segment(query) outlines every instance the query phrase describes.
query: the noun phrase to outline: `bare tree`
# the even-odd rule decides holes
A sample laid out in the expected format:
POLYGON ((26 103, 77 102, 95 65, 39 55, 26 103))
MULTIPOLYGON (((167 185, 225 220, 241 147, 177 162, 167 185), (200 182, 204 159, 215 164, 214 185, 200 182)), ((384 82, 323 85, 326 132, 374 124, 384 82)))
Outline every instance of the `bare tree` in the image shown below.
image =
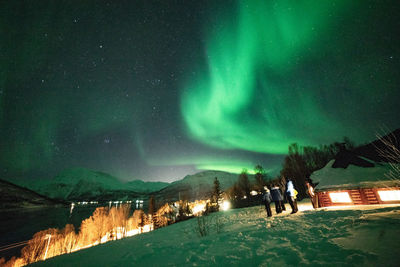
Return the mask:
POLYGON ((163 227, 168 225, 168 224, 171 220, 171 215, 173 212, 173 211, 169 204, 167 203, 160 207, 156 213, 154 213, 154 220, 153 218, 154 224, 154 228, 158 228, 163 227))
POLYGON ((247 169, 243 169, 240 175, 239 174, 238 185, 239 187, 247 198, 251 197, 250 196, 251 187, 250 182, 248 176, 247 169))
POLYGON ((61 230, 60 235, 61 246, 61 250, 60 254, 69 253, 70 253, 75 246, 77 242, 77 235, 76 235, 74 226, 71 224, 67 224, 64 229, 61 230))
POLYGON ((387 178, 394 180, 400 180, 400 141, 393 132, 385 136, 381 136, 380 134, 377 134, 379 141, 374 147, 381 157, 382 157, 386 160, 392 169, 386 174, 385 174, 387 178))
MULTIPOLYGON (((27 264, 32 263, 44 259, 47 249, 52 246, 57 238, 53 238, 49 240, 50 235, 54 237, 58 234, 58 229, 53 228, 49 228, 49 229, 36 233, 31 240, 29 240, 27 245, 21 251, 21 257, 27 264)), ((48 254, 53 254, 52 252, 48 254)))
POLYGON ((243 196, 240 188, 237 182, 235 184, 227 190, 227 195, 230 200, 236 200, 238 197, 239 199, 243 196))
POLYGON ((255 189, 261 192, 266 184, 265 177, 266 177, 266 173, 264 169, 261 165, 256 165, 254 169, 255 173, 255 181, 256 179, 255 189))

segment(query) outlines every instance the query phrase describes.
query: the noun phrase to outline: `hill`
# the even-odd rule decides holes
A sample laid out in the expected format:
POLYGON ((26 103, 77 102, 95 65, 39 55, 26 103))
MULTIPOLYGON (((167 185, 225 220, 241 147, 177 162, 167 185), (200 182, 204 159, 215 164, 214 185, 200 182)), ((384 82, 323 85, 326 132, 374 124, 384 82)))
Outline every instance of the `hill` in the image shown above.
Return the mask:
POLYGON ((163 182, 145 182, 141 180, 134 180, 125 183, 125 186, 130 189, 137 192, 149 193, 161 190, 162 189, 169 185, 169 183, 163 182))
MULTIPOLYGON (((220 171, 204 171, 193 175, 189 175, 185 176, 182 180, 176 181, 172 183, 166 187, 155 193, 156 198, 162 201, 175 201, 180 199, 193 200, 205 198, 209 197, 211 193, 214 182, 216 176, 220 182, 221 190, 224 191, 233 185, 238 179, 239 175, 231 173, 220 171)), ((250 182, 254 182, 254 175, 249 175, 250 182)))
POLYGON ((134 187, 127 185, 119 180, 117 178, 105 173, 82 168, 65 169, 58 175, 52 179, 23 179, 15 180, 19 185, 24 186, 41 194, 55 199, 73 201, 87 201, 94 200, 98 201, 121 200, 127 200, 140 197, 143 193, 133 190, 134 187))
MULTIPOLYGON (((140 180, 136 180, 128 182, 122 182, 117 178, 105 173, 82 168, 74 168, 65 170, 52 179, 17 179, 12 181, 21 186, 25 187, 54 199, 72 201, 89 201, 94 200, 98 201, 121 200, 129 200, 137 198, 142 198, 146 199, 149 195, 155 195, 158 200, 163 202, 168 201, 175 201, 181 199, 194 200, 209 197, 212 189, 215 177, 217 177, 223 191, 232 186, 238 179, 240 175, 221 171, 205 171, 192 175, 187 175, 181 180, 176 181, 172 183, 156 182, 145 182, 140 180)), ((250 182, 254 183, 254 175, 249 175, 250 182)))
POLYGON ((30 190, 0 179, 0 209, 2 210, 6 209, 25 208, 30 208, 47 206, 51 206, 60 204, 64 204, 62 202, 56 201, 30 190))
POLYGON ((398 266, 400 258, 400 244, 395 237, 400 235, 398 224, 400 217, 400 206, 365 210, 352 209, 346 210, 307 210, 290 216, 287 211, 267 219, 264 208, 257 206, 215 213, 203 218, 208 232, 205 236, 200 236, 198 231, 199 219, 193 219, 178 223, 147 233, 111 242, 76 252, 55 257, 32 265, 33 266, 219 266, 398 266))

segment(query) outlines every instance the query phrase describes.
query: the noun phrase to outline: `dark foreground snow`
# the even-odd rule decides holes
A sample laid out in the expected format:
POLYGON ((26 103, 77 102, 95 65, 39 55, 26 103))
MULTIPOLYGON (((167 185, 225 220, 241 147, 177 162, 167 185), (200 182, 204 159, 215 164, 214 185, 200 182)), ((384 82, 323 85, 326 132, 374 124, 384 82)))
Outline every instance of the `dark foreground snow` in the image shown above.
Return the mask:
POLYGON ((308 203, 300 207, 301 212, 290 216, 286 210, 286 213, 268 219, 264 210, 261 206, 216 213, 204 218, 209 233, 201 238, 198 232, 198 220, 194 219, 176 224, 148 233, 121 240, 108 243, 67 255, 58 256, 43 262, 38 262, 33 266, 208 266, 212 265, 219 266, 303 266, 307 265, 340 266, 400 266, 400 206, 374 207, 358 207, 358 209, 335 209, 311 210, 308 203))

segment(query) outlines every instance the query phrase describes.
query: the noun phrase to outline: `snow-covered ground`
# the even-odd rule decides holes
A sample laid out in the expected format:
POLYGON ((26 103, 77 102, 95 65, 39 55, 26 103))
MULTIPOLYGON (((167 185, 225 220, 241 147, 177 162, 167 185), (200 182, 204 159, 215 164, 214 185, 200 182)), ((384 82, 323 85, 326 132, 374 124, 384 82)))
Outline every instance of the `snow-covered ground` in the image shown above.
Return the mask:
POLYGON ((290 208, 282 214, 268 218, 262 206, 231 210, 212 214, 204 218, 208 231, 207 236, 200 236, 198 230, 198 218, 179 223, 148 233, 117 241, 111 242, 74 253, 53 258, 43 262, 38 262, 33 266, 207 266, 211 265, 220 266, 302 266, 306 265, 341 266, 400 266, 400 206, 363 206, 354 208, 326 209, 312 210, 310 204, 306 202, 299 206, 300 212, 296 214, 289 214, 290 208))

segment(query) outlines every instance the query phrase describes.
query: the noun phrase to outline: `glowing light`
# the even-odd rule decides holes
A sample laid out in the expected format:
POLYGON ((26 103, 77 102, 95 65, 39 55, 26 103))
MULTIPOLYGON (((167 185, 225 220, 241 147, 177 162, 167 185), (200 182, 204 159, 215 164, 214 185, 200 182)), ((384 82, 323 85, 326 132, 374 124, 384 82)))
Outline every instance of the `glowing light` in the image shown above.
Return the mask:
POLYGON ((258 194, 258 192, 254 190, 253 190, 249 193, 253 196, 254 196, 258 194))
POLYGON ((193 207, 192 211, 194 215, 196 215, 205 211, 206 204, 202 203, 201 204, 197 204, 193 207))
POLYGON ((229 201, 224 201, 222 204, 222 210, 225 211, 230 209, 230 205, 231 206, 229 201))
POLYGON ((194 79, 189 80, 182 95, 181 106, 182 113, 189 136, 195 140, 214 147, 225 149, 237 149, 278 154, 286 154, 289 143, 313 144, 320 141, 297 130, 306 126, 302 117, 307 117, 307 126, 318 130, 320 138, 330 142, 331 136, 341 136, 342 122, 329 120, 329 126, 325 123, 329 116, 325 107, 318 104, 319 88, 310 88, 309 77, 297 77, 306 61, 295 61, 299 57, 307 57, 310 51, 319 48, 320 38, 327 38, 328 31, 335 22, 335 17, 351 6, 345 2, 336 5, 323 1, 301 1, 294 4, 289 1, 238 1, 236 20, 222 18, 219 22, 220 30, 207 35, 207 68, 194 79), (297 93, 298 88, 308 88, 307 95, 297 93), (260 105, 264 108, 254 108, 260 105), (286 80, 278 83, 277 80, 286 80))
POLYGON ((71 215, 75 206, 75 202, 74 204, 72 201, 70 209, 70 213, 71 215))
POLYGON ((400 190, 384 190, 382 191, 378 191, 379 196, 382 201, 395 201, 400 200, 400 190))
POLYGON ((329 193, 330 198, 333 203, 351 203, 352 201, 348 193, 349 192, 333 192, 329 193))
POLYGON ((152 229, 153 228, 151 224, 146 224, 148 225, 144 225, 142 229, 142 232, 150 232, 152 229))

